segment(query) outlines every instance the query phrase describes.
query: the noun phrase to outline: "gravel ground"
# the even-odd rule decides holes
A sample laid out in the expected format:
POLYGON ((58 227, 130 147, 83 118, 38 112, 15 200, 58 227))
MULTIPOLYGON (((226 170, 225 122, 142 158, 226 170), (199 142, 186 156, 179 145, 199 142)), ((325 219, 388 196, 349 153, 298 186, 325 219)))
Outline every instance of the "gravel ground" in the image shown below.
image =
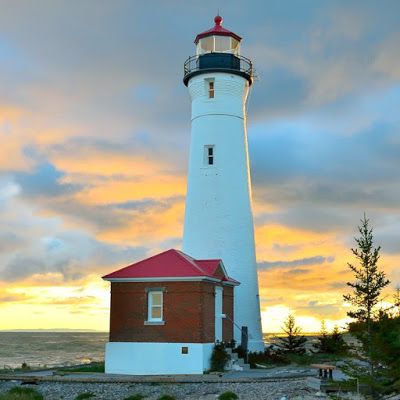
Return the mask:
MULTIPOLYGON (((46 400, 74 400, 77 395, 81 393, 88 392, 95 394, 94 400, 122 400, 131 395, 140 394, 147 396, 145 400, 156 400, 160 395, 167 394, 175 396, 179 400, 213 400, 217 399, 218 395, 226 391, 232 391, 238 395, 240 400, 281 400, 283 397, 288 400, 305 400, 320 399, 322 398, 314 395, 315 391, 308 389, 305 379, 280 382, 224 383, 157 383, 150 384, 136 383, 88 383, 56 382, 42 382, 37 385, 24 385, 24 387, 30 387, 34 388, 42 394, 46 400)), ((0 393, 4 393, 12 387, 21 385, 19 382, 7 381, 0 381, 0 393)))

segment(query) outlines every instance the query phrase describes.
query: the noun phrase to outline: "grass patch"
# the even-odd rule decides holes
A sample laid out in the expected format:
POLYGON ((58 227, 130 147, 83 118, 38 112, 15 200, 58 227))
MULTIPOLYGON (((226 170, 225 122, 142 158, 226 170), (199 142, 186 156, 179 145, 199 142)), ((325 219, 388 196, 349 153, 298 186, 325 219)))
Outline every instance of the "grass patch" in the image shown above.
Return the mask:
POLYGON ((132 395, 124 399, 125 400, 141 400, 145 399, 146 396, 139 394, 134 394, 136 395, 132 395))
POLYGON ((292 363, 299 365, 304 365, 304 366, 317 363, 333 363, 337 361, 343 360, 344 357, 339 355, 332 354, 318 353, 313 354, 306 354, 302 355, 294 354, 286 354, 286 356, 290 361, 292 363))
POLYGON ((95 362, 89 364, 75 367, 67 368, 63 368, 59 370, 58 371, 58 372, 65 373, 75 373, 73 372, 82 373, 104 373, 105 371, 105 363, 103 362, 95 362))
POLYGON ((75 400, 83 400, 91 398, 96 397, 94 393, 90 392, 85 392, 80 394, 75 397, 75 400))
POLYGON ((342 361, 348 359, 348 354, 342 355, 325 353, 297 354, 288 353, 271 351, 272 350, 266 350, 265 352, 253 353, 249 353, 248 358, 251 368, 256 368, 258 363, 259 364, 266 367, 277 367, 292 364, 292 365, 307 366, 314 364, 333 364, 338 361, 342 361))
POLYGON ((226 391, 228 392, 225 392, 220 395, 219 394, 218 400, 235 400, 239 398, 237 394, 231 391, 226 391))
POLYGON ((31 388, 17 387, 15 387, 10 389, 6 394, 0 395, 0 400, 44 400, 43 396, 38 392, 35 390, 31 388))

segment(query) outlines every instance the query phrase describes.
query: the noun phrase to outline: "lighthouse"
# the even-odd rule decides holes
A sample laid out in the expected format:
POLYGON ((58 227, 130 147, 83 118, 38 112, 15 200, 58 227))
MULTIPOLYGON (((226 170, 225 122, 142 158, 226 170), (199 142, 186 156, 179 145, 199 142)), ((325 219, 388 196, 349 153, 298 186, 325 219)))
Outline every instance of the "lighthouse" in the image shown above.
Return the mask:
POLYGON ((222 17, 218 15, 214 18, 215 27, 197 35, 195 39, 196 54, 185 61, 183 82, 188 88, 191 100, 191 140, 188 171, 183 243, 183 251, 197 259, 222 259, 228 273, 242 283, 235 289, 234 308, 234 316, 223 315, 226 319, 231 317, 235 324, 234 335, 236 341, 241 342, 241 327, 248 327, 248 346, 251 351, 264 351, 262 334, 255 248, 246 118, 246 107, 249 90, 253 82, 253 71, 252 62, 240 54, 241 37, 222 26, 222 17))

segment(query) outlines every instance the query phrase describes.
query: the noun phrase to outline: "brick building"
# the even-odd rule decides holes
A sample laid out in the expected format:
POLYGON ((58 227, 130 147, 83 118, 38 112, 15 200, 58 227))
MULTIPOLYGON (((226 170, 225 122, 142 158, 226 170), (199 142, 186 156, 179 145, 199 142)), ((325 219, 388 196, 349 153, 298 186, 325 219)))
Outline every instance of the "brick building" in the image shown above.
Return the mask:
POLYGON ((180 251, 171 249, 102 277, 111 283, 110 339, 106 346, 106 372, 144 375, 163 374, 198 374, 209 368, 210 355, 215 341, 229 341, 233 339, 234 301, 234 287, 240 283, 227 276, 222 260, 196 260, 180 251))

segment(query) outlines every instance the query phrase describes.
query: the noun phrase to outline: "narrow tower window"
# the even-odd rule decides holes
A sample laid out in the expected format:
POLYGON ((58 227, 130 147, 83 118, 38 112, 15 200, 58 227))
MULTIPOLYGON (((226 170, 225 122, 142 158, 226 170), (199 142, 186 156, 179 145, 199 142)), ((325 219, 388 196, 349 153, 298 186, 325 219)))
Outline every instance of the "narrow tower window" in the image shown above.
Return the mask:
POLYGON ((206 147, 205 145, 204 159, 205 165, 209 166, 214 165, 214 155, 215 157, 214 150, 214 146, 208 145, 206 147))
POLYGON ((209 85, 208 90, 209 98, 214 98, 215 92, 214 85, 214 81, 209 81, 208 84, 209 85))

